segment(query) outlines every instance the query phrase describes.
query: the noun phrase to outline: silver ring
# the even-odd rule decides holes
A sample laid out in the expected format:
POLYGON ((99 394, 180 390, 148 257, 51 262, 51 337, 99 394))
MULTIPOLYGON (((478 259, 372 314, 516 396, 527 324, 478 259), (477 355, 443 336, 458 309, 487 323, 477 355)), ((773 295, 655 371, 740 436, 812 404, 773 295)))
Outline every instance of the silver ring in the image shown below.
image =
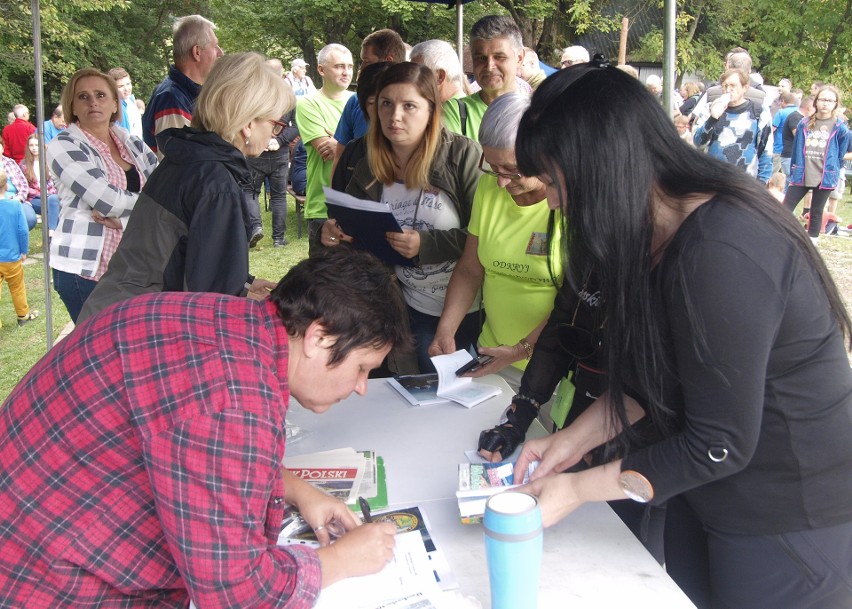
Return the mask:
POLYGON ((315 526, 314 531, 315 533, 326 528, 324 525, 320 525, 316 527, 315 526))
POLYGON ((332 242, 336 242, 337 239, 336 238, 332 236, 331 238, 330 236, 330 241, 332 242))

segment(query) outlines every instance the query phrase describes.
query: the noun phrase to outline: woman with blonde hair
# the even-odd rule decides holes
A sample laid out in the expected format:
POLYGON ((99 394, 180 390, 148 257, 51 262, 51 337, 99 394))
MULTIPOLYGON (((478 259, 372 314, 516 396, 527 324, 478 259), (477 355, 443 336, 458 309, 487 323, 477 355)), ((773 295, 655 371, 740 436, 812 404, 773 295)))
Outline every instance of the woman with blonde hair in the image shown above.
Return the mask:
POLYGON ((840 176, 844 170, 843 163, 845 158, 852 158, 849 152, 850 134, 849 128, 839 116, 842 101, 839 90, 831 85, 824 85, 818 90, 815 100, 815 114, 802 119, 796 130, 792 151, 790 180, 783 204, 792 212, 807 192, 812 192, 808 233, 814 243, 818 239, 822 223, 823 211, 830 194, 837 186, 840 176))
POLYGON ((65 305, 72 320, 76 323, 83 305, 106 271, 108 264, 122 237, 122 233, 141 190, 157 165, 156 157, 140 138, 132 135, 116 124, 120 117, 120 105, 115 80, 94 68, 85 68, 75 73, 63 90, 61 102, 69 124, 49 145, 50 170, 55 179, 60 202, 59 222, 51 241, 50 262, 53 272, 54 287, 65 305))
MULTIPOLYGON (((366 140, 366 152, 357 140, 346 147, 333 177, 332 187, 362 199, 388 203, 403 232, 386 232, 387 243, 408 262, 396 265, 395 270, 404 292, 415 342, 419 369, 425 372, 432 369, 427 350, 433 338, 443 309, 445 292, 453 270, 464 249, 473 200, 480 173, 477 167, 482 150, 475 141, 447 132, 441 124, 441 106, 434 75, 428 68, 408 61, 390 67, 380 76, 376 97, 377 120, 371 121, 366 140)), ((479 301, 473 303, 455 335, 458 348, 474 347, 480 330, 479 301)), ((319 233, 322 245, 331 246, 353 240, 330 218, 319 233)), ((396 372, 417 372, 413 369, 396 372)))
POLYGON ((251 174, 246 157, 258 156, 285 126, 278 120, 295 105, 293 93, 256 52, 223 56, 213 67, 196 102, 192 123, 187 127, 166 130, 157 138, 164 158, 141 195, 137 212, 133 214, 125 237, 103 281, 103 287, 96 290, 83 313, 84 319, 111 304, 142 293, 162 291, 194 291, 263 297, 275 284, 249 275, 248 245, 249 235, 243 212, 243 189, 251 185, 251 174))
POLYGON ((680 106, 679 109, 680 114, 688 117, 695 107, 701 94, 701 91, 698 84, 692 80, 683 84, 679 92, 684 101, 680 106))

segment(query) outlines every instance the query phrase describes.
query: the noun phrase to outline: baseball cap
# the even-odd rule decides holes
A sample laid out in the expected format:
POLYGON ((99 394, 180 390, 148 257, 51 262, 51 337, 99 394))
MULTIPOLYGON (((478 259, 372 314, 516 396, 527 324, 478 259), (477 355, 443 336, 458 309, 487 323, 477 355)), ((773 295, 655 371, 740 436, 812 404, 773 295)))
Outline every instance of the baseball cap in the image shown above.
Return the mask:
POLYGON ((295 68, 296 67, 306 67, 309 65, 301 58, 297 58, 292 61, 291 66, 291 67, 295 68))

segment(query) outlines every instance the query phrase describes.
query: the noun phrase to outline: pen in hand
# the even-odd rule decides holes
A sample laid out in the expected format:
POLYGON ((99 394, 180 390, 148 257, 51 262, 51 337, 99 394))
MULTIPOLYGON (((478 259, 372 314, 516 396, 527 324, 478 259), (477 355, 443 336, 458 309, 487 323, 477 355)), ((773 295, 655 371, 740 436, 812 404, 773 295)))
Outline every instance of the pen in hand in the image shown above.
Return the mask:
POLYGON ((362 495, 358 499, 359 505, 362 513, 363 519, 365 523, 372 523, 371 509, 366 499, 362 495))

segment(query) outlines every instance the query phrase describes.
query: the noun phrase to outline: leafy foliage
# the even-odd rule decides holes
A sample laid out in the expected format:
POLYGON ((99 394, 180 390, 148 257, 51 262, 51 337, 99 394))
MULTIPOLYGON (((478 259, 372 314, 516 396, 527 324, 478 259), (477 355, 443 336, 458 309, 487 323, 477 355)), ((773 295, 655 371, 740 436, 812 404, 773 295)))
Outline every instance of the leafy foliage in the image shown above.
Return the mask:
MULTIPOLYGON (((408 0, 291 0, 285 4, 250 0, 41 0, 40 10, 46 113, 58 102, 63 83, 77 69, 91 65, 104 70, 121 65, 132 74, 136 94, 144 100, 162 78, 170 61, 171 24, 176 16, 200 13, 217 22, 220 42, 227 52, 253 50, 282 59, 287 65, 294 57, 304 57, 316 78, 316 54, 329 41, 341 42, 357 57, 361 39, 371 31, 384 27, 395 29, 411 44, 430 38, 456 39, 456 14, 443 3, 412 2, 408 0)), ((677 72, 696 73, 712 80, 720 74, 724 52, 737 45, 750 49, 756 67, 770 83, 786 76, 805 89, 815 79, 837 83, 843 90, 852 86, 852 66, 847 57, 852 44, 852 0, 752 0, 746 4, 724 0, 677 0, 677 72)), ((536 49, 544 61, 558 59, 559 49, 586 34, 618 31, 622 15, 633 19, 645 10, 662 7, 662 0, 483 0, 464 5, 464 31, 484 14, 509 14, 518 23, 527 45, 536 49)), ((22 101, 32 106, 34 98, 34 67, 31 4, 20 0, 0 0, 0 13, 5 27, 0 28, 0 108, 22 101)), ((656 23, 628 52, 628 61, 661 61, 663 48, 662 23, 656 23)))

